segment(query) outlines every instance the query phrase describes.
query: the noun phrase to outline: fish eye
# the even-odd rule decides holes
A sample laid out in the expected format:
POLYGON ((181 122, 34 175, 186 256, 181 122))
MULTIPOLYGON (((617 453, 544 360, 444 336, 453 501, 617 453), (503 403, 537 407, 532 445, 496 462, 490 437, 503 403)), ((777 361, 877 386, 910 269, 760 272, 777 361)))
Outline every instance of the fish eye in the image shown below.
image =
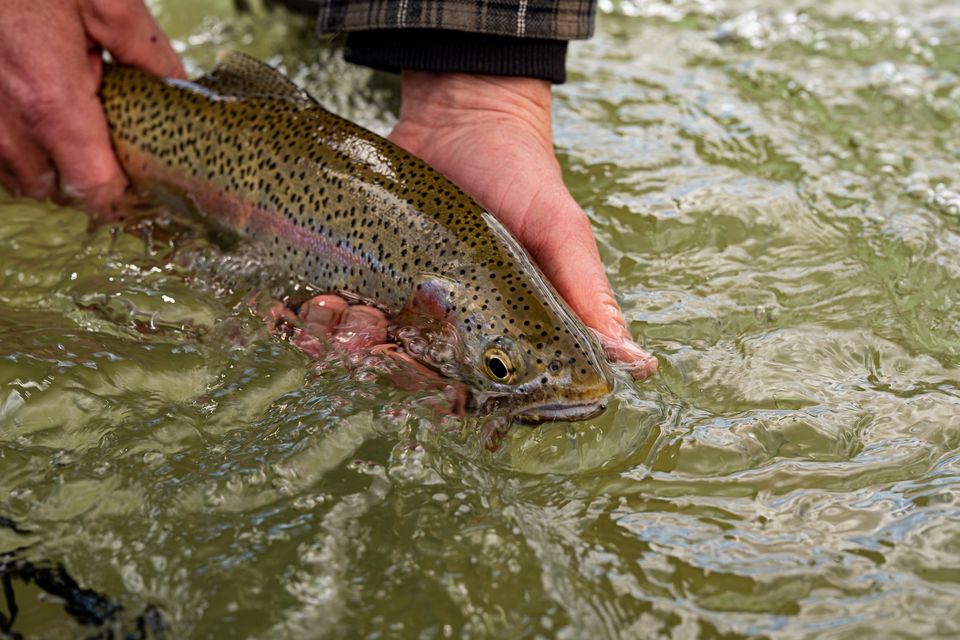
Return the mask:
POLYGON ((508 382, 514 377, 515 369, 509 355, 501 349, 494 347, 490 347, 484 352, 483 359, 487 375, 496 381, 501 383, 508 382))

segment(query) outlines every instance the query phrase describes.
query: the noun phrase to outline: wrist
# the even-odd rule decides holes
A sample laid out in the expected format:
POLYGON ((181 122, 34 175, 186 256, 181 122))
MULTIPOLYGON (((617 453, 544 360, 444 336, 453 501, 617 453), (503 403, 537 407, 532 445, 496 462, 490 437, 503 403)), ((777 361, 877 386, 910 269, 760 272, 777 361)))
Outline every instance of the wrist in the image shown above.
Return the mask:
POLYGON ((528 134, 533 134, 552 152, 551 84, 547 81, 533 78, 449 73, 440 73, 406 70, 402 72, 400 126, 430 129, 449 127, 463 127, 504 125, 523 128, 528 134))

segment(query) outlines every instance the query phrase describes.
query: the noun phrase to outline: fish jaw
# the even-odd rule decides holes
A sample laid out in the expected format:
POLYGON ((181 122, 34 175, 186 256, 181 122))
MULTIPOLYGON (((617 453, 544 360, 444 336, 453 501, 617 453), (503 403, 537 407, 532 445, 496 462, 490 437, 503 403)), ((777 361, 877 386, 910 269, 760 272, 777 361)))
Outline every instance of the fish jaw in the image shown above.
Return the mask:
POLYGON ((598 416, 606 411, 610 393, 603 393, 594 398, 578 399, 556 398, 551 400, 535 401, 528 403, 518 401, 515 395, 501 395, 477 394, 470 397, 470 408, 480 415, 502 414, 504 410, 508 419, 528 425, 535 425, 547 422, 573 422, 587 420, 598 416))
POLYGON ((537 424, 545 422, 567 421, 571 422, 586 420, 599 416, 606 410, 613 387, 613 381, 610 372, 604 368, 601 374, 591 386, 579 385, 575 387, 568 387, 564 394, 535 394, 526 402, 516 403, 512 415, 517 421, 528 424, 537 424), (577 394, 570 394, 569 388, 577 388, 577 394))
POLYGON ((596 371, 597 376, 588 385, 582 380, 575 384, 565 381, 554 381, 548 385, 541 385, 536 382, 512 388, 506 388, 495 391, 479 391, 473 388, 469 400, 470 410, 479 415, 503 415, 516 422, 533 425, 549 422, 573 422, 587 420, 601 415, 607 408, 614 386, 613 374, 608 366, 600 366, 596 371))
POLYGON ((514 416, 517 421, 525 424, 534 425, 546 422, 568 421, 570 422, 587 420, 598 416, 605 412, 607 405, 607 398, 594 401, 580 402, 565 402, 551 403, 533 406, 514 416))

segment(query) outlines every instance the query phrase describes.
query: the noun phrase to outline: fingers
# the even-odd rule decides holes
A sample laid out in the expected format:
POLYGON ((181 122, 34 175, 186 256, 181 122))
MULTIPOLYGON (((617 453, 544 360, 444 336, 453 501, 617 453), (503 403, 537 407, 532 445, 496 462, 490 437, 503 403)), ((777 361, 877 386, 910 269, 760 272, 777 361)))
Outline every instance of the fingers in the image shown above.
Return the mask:
MULTIPOLYGON (((48 142, 54 162, 61 171, 61 189, 68 198, 78 200, 97 210, 105 209, 107 204, 121 196, 127 182, 112 150, 108 130, 96 92, 97 87, 77 87, 76 111, 59 126, 43 127, 41 140, 56 136, 56 141, 48 142)), ((154 74, 173 77, 186 77, 182 65, 167 39, 143 2, 124 0, 80 0, 80 14, 86 37, 108 51, 120 62, 141 68, 154 74)), ((99 71, 99 64, 95 60, 94 71, 99 71)), ((99 81, 99 73, 95 73, 95 79, 99 81)))
POLYGON ((0 182, 12 194, 19 197, 24 196, 39 199, 49 198, 55 194, 57 185, 57 175, 47 154, 30 139, 22 135, 18 127, 11 126, 5 117, 0 117, 0 182))
POLYGON ((40 69, 37 74, 44 76, 44 80, 38 80, 29 99, 23 104, 22 121, 25 129, 42 148, 46 149, 53 164, 58 169, 60 191, 67 200, 82 202, 94 209, 101 209, 124 192, 126 181, 114 155, 103 112, 84 60, 72 59, 61 66, 60 70, 40 69))
POLYGON ((182 66, 144 4, 134 0, 77 0, 52 3, 37 3, 24 0, 9 0, 4 3, 4 18, 0 26, 0 155, 0 182, 16 194, 41 198, 49 197, 82 203, 92 210, 103 211, 122 194, 127 183, 113 152, 107 126, 97 94, 100 72, 99 48, 107 48, 120 60, 165 75, 183 76, 182 66))
POLYGON ((19 30, 4 24, 0 37, 0 61, 5 69, 0 80, 0 111, 3 115, 0 145, 0 161, 17 179, 16 192, 37 197, 53 196, 53 176, 59 174, 60 192, 67 197, 99 207, 122 192, 125 181, 114 158, 103 115, 96 93, 97 83, 88 64, 86 38, 77 16, 64 5, 50 5, 37 15, 34 9, 19 2, 9 6, 19 30), (35 41, 48 41, 43 47, 37 49, 35 41))
POLYGON ((321 295, 313 298, 302 305, 299 313, 304 332, 313 336, 327 338, 330 343, 347 352, 367 351, 387 341, 387 320, 383 313, 376 309, 365 305, 350 306, 343 298, 333 295, 321 295))
MULTIPOLYGON (((313 359, 319 360, 337 352, 355 358, 368 353, 393 363, 394 367, 387 369, 387 377, 398 388, 407 390, 452 389, 449 381, 441 379, 437 373, 417 361, 394 344, 387 344, 388 321, 382 311, 366 305, 350 305, 341 297, 334 295, 320 295, 302 304, 298 315, 303 328, 292 337, 291 342, 313 359)), ((450 402, 454 411, 462 411, 465 404, 461 397, 466 391, 451 391, 450 402)))
POLYGON ((642 380, 652 376, 658 371, 659 364, 657 359, 636 345, 629 336, 618 338, 612 338, 601 335, 600 340, 608 359, 621 365, 634 380, 642 380))
POLYGON ((159 76, 187 78, 182 64, 167 38, 143 2, 126 0, 81 0, 81 14, 87 33, 98 43, 108 50, 117 61, 127 65, 134 66, 159 76))
POLYGON ((349 305, 343 298, 333 295, 320 295, 309 300, 302 305, 299 312, 299 316, 303 323, 303 330, 315 336, 331 337, 342 315, 349 305))
POLYGON ((379 344, 383 344, 387 339, 387 321, 384 315, 380 311, 368 306, 358 305, 349 308, 341 317, 341 321, 335 330, 333 338, 337 345, 348 351, 361 351, 368 350, 379 344))
POLYGON ((609 359, 622 364, 635 379, 640 380, 653 375, 657 369, 657 360, 633 342, 604 270, 589 220, 569 194, 564 190, 549 196, 553 203, 550 208, 542 209, 547 204, 535 205, 540 210, 554 211, 550 224, 524 226, 521 240, 528 248, 549 280, 586 325, 600 334, 602 344, 609 359))

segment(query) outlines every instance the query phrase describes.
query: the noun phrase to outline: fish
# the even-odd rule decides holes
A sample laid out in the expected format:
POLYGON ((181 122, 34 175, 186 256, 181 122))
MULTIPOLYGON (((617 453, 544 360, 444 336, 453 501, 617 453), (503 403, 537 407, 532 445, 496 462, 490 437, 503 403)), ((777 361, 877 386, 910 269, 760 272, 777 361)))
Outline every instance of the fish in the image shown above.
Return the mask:
POLYGON ((263 247, 270 263, 317 288, 378 305, 392 318, 394 339, 418 361, 452 379, 463 382, 470 391, 469 409, 478 414, 498 414, 525 423, 586 420, 605 411, 615 378, 599 344, 503 224, 437 170, 386 139, 327 110, 283 74, 255 58, 236 52, 225 52, 210 72, 192 81, 156 77, 137 69, 112 63, 106 64, 99 92, 116 155, 136 191, 166 194, 184 199, 210 220, 263 247))

